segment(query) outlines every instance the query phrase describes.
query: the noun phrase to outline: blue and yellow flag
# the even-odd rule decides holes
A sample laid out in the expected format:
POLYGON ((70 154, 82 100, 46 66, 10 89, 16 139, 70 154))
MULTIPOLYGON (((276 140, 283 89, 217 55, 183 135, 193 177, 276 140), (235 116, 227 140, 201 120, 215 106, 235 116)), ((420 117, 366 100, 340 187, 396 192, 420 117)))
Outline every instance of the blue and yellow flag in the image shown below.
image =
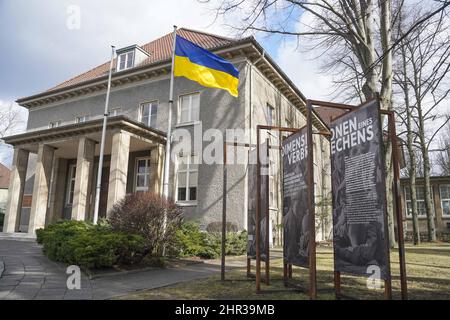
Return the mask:
POLYGON ((177 35, 176 38, 176 43, 174 67, 174 76, 183 76, 204 86, 209 87, 227 90, 233 96, 238 97, 239 72, 230 62, 177 35))

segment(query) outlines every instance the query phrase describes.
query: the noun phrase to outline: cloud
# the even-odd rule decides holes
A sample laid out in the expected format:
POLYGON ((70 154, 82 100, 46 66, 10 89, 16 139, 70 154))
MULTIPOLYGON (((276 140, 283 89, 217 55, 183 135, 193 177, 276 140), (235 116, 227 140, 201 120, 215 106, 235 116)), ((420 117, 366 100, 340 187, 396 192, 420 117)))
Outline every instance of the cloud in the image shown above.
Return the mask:
POLYGON ((137 0, 133 1, 101 0, 92 1, 84 0, 6 0, 0 2, 0 20, 4 27, 0 29, 2 59, 0 61, 0 100, 14 100, 20 97, 40 92, 109 60, 111 43, 119 48, 134 44, 144 44, 171 31, 174 25, 200 29, 225 34, 220 22, 212 25, 214 17, 205 5, 193 0, 173 0, 159 1, 137 0), (70 29, 68 25, 73 27, 74 11, 69 10, 74 7, 79 8, 80 28, 70 29))

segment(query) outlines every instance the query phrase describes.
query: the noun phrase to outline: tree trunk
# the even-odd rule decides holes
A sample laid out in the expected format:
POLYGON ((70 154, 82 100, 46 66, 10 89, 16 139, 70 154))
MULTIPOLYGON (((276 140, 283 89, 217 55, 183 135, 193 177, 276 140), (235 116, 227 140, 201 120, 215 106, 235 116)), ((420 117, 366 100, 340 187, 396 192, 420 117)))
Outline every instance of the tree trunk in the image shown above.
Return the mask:
POLYGON ((436 241, 436 234, 434 217, 433 202, 432 204, 430 189, 431 191, 430 176, 430 161, 428 151, 426 144, 424 123, 421 103, 420 98, 417 101, 418 121, 419 125, 418 131, 420 144, 423 160, 423 166, 425 186, 424 185, 425 203, 426 213, 427 217, 428 241, 436 241))
MULTIPOLYGON (((391 44, 391 0, 379 0, 380 11, 380 27, 382 50, 384 54, 382 62, 382 82, 380 96, 383 108, 389 110, 393 110, 392 99, 393 90, 392 85, 392 79, 393 75, 392 68, 392 51, 390 50, 391 44)), ((393 194, 393 175, 392 152, 392 147, 391 142, 389 139, 385 148, 386 181, 387 203, 389 242, 392 249, 396 246, 395 230, 394 209, 393 203, 394 199, 393 194)))
POLYGON ((428 237, 428 241, 432 242, 436 241, 436 232, 435 227, 434 210, 433 203, 431 197, 430 169, 430 163, 428 151, 427 149, 422 147, 423 151, 424 174, 425 186, 425 204, 427 215, 428 237))
POLYGON ((410 194, 412 215, 413 231, 413 245, 419 245, 421 240, 420 235, 417 207, 416 179, 417 172, 416 171, 416 155, 414 151, 413 143, 412 118, 412 108, 410 107, 409 94, 409 89, 407 73, 406 60, 406 50, 402 44, 401 50, 402 56, 403 78, 403 82, 402 87, 404 92, 404 96, 406 112, 407 141, 407 146, 409 157, 409 178, 410 194))

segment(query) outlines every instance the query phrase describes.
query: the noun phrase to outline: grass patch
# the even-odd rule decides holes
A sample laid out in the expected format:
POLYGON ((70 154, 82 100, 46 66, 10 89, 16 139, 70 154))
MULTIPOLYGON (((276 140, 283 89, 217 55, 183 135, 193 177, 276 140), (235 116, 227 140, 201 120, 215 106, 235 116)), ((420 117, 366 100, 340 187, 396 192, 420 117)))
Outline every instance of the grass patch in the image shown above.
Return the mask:
MULTIPOLYGON (((221 283, 219 274, 203 279, 181 283, 166 287, 138 292, 119 299, 233 299, 256 300, 263 299, 304 300, 309 299, 308 294, 283 287, 283 276, 282 259, 271 260, 271 285, 261 284, 262 293, 256 295, 254 280, 246 278, 246 268, 236 268, 226 273, 227 280, 221 283)), ((407 245, 406 250, 408 285, 409 299, 450 299, 450 244, 424 244, 418 247, 407 245)), ((333 257, 332 248, 320 247, 317 250, 317 282, 319 299, 334 299, 333 276, 333 257)), ((384 289, 370 290, 366 288, 366 278, 347 275, 341 275, 342 293, 360 299, 383 299, 384 289)), ((391 254, 391 260, 393 295, 394 299, 400 299, 400 286, 398 256, 397 250, 393 250, 391 254)), ((293 280, 306 289, 308 284, 308 270, 294 267, 293 272, 293 280)), ((262 262, 262 274, 264 274, 263 264, 262 262)))

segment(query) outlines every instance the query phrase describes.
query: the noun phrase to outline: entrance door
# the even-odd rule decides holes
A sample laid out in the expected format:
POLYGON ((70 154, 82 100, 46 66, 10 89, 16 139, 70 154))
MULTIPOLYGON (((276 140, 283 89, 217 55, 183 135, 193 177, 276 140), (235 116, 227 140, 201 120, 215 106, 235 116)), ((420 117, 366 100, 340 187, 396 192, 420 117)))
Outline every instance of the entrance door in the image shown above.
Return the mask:
POLYGON ((107 202, 108 197, 109 181, 110 168, 108 167, 103 167, 102 172, 101 186, 99 206, 99 217, 102 218, 106 218, 107 202))

